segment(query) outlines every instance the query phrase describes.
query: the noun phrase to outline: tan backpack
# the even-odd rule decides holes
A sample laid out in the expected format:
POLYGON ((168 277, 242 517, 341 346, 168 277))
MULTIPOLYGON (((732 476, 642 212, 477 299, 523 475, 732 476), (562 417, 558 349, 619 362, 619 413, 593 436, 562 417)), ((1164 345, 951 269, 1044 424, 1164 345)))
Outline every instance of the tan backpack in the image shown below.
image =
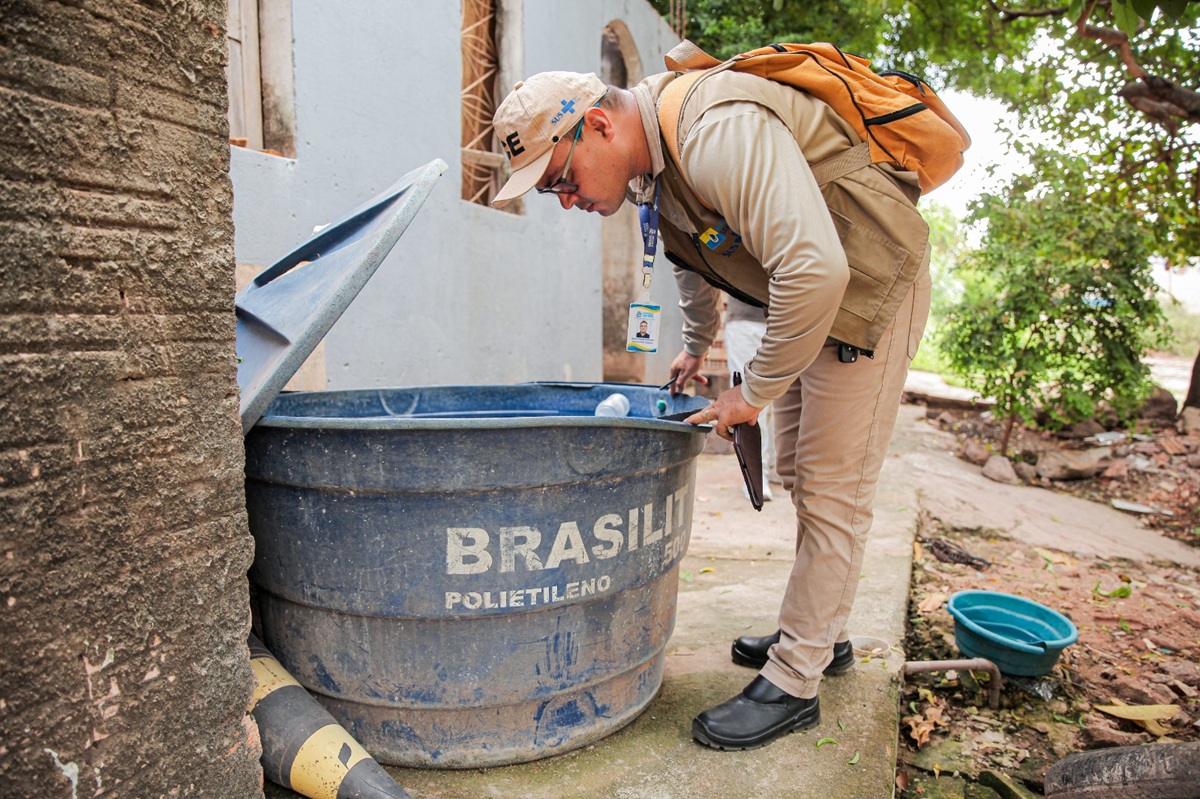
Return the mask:
POLYGON ((963 153, 970 145, 970 136, 933 90, 918 77, 899 71, 872 72, 866 59, 847 54, 829 43, 769 45, 720 62, 686 39, 668 53, 665 59, 668 69, 685 73, 670 83, 661 96, 658 115, 665 142, 675 163, 680 163, 678 131, 680 111, 694 85, 708 75, 731 69, 790 85, 825 102, 854 128, 863 144, 813 165, 818 182, 823 184, 861 166, 876 163, 890 164, 917 174, 921 191, 926 193, 946 182, 963 164, 963 153))

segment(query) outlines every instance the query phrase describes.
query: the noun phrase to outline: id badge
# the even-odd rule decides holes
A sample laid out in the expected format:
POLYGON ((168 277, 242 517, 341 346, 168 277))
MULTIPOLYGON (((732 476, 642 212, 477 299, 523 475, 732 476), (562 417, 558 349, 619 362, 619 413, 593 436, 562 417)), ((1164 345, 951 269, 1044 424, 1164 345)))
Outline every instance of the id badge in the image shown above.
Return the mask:
POLYGON ((658 339, 659 317, 661 310, 661 306, 647 303, 631 303, 629 313, 627 351, 633 352, 652 353, 658 352, 658 339))

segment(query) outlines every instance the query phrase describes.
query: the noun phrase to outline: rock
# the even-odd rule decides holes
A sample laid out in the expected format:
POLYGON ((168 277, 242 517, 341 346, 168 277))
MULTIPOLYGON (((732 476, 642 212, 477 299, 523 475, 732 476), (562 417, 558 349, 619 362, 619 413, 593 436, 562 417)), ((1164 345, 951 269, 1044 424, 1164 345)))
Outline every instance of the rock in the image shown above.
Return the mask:
POLYGON ((1161 450, 1169 455, 1174 456, 1184 455, 1188 453, 1188 448, 1185 443, 1186 439, 1181 436, 1169 436, 1160 437, 1157 442, 1161 450))
POLYGON ((1154 630, 1149 630, 1146 637, 1154 646, 1174 652, 1183 652, 1189 649, 1189 644, 1186 638, 1182 638, 1177 635, 1178 630, 1173 630, 1170 626, 1166 631, 1154 630))
POLYGON ((1171 681, 1169 687, 1180 696, 1186 699, 1194 699, 1200 696, 1200 691, 1176 679, 1171 681))
POLYGON ((1098 447, 1083 451, 1047 450, 1039 454, 1036 470, 1039 477, 1050 480, 1070 480, 1085 479, 1095 476, 1104 465, 1104 461, 1111 456, 1111 449, 1107 447, 1098 447))
POLYGON ((943 772, 941 776, 914 775, 905 794, 915 796, 919 795, 924 799, 965 799, 967 783, 964 779, 951 776, 943 772))
POLYGON ((934 420, 937 425, 944 429, 952 429, 957 422, 957 420, 955 416, 947 411, 943 411, 934 420))
POLYGON ((1152 685, 1146 685, 1146 692, 1153 700, 1152 704, 1174 704, 1178 702, 1178 698, 1175 691, 1170 686, 1152 685))
POLYGON ((1194 407, 1184 407, 1177 421, 1177 428, 1179 432, 1186 435, 1192 433, 1200 433, 1200 408, 1194 407))
POLYGON ((1014 470, 1019 478, 1026 483, 1034 483, 1037 479, 1037 471, 1035 465, 1021 461, 1017 461, 1012 464, 1014 470))
POLYGON ((1192 687, 1200 687, 1200 666, 1190 661, 1178 660, 1167 660, 1159 664, 1159 668, 1172 678, 1192 687))
POLYGON ((1137 414, 1141 419, 1175 422, 1178 412, 1178 405, 1173 393, 1160 386, 1155 386, 1153 393, 1144 401, 1137 414))
POLYGON ((1019 483, 1018 477, 1010 460, 1002 455, 993 455, 987 459, 982 472, 983 476, 993 481, 1005 484, 1014 485, 1019 483))
POLYGON ((1003 799, 1002 795, 987 786, 975 783, 969 783, 965 786, 964 799, 1003 799))
POLYGON ((1115 728, 1109 720, 1097 714, 1088 714, 1086 721, 1086 725, 1081 732, 1084 748, 1089 750, 1122 746, 1138 745, 1146 742, 1148 735, 1128 733, 1115 728))
POLYGON ((1107 432, 1106 428, 1096 420, 1092 419, 1087 419, 1073 425, 1063 433, 1064 437, 1081 439, 1107 432))
POLYGON ((1036 795, 1025 787, 1022 783, 1005 773, 1000 771, 984 770, 979 777, 979 783, 991 789, 1003 799, 1036 799, 1036 795))
POLYGON ((1124 479, 1128 474, 1129 468, 1127 460, 1122 459, 1112 462, 1104 471, 1102 476, 1112 479, 1124 479))
POLYGON ((908 757, 908 764, 914 767, 932 773, 939 771, 943 774, 952 773, 963 774, 974 778, 976 771, 972 757, 964 752, 962 742, 949 739, 938 740, 936 739, 908 757))
POLYGON ((1192 468, 1200 468, 1200 452, 1188 454, 1186 461, 1188 466, 1192 468))
POLYGON ((1139 456, 1131 458, 1128 462, 1131 470, 1142 472, 1156 472, 1160 470, 1157 461, 1139 456))
POLYGON ((1112 687, 1114 694, 1129 704, 1142 705, 1173 704, 1177 701, 1174 694, 1167 686, 1150 683, 1144 683, 1141 674, 1136 677, 1120 674, 1116 678, 1112 687))
POLYGON ((960 455, 963 459, 976 465, 983 466, 991 456, 991 453, 986 446, 979 442, 969 439, 964 442, 960 455))

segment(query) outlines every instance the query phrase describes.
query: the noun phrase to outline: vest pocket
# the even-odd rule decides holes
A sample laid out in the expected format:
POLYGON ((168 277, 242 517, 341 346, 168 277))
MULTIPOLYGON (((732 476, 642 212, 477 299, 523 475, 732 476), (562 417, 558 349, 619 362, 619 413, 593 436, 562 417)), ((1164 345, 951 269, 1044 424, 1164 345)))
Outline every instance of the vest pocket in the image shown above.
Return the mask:
POLYGON ((869 322, 874 321, 886 303, 894 308, 894 302, 887 303, 903 272, 904 262, 912 257, 907 251, 893 241, 866 227, 856 224, 846 216, 831 208, 830 212, 850 268, 850 279, 841 304, 841 309, 869 322))

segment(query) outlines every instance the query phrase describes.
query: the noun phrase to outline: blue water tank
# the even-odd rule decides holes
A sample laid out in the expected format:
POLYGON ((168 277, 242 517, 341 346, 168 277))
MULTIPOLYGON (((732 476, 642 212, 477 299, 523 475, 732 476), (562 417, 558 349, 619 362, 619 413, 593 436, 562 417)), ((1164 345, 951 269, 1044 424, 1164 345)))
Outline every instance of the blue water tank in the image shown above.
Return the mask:
POLYGON ((606 736, 633 720, 654 697, 662 681, 664 649, 674 624, 679 562, 686 550, 691 526, 695 465, 707 429, 653 418, 706 405, 702 398, 672 397, 655 387, 619 384, 532 383, 507 386, 431 387, 281 394, 246 437, 247 508, 257 550, 251 574, 264 638, 277 658, 379 761, 402 766, 462 768, 518 763, 567 751, 606 736), (628 417, 595 417, 594 408, 615 391, 630 399, 628 417))

